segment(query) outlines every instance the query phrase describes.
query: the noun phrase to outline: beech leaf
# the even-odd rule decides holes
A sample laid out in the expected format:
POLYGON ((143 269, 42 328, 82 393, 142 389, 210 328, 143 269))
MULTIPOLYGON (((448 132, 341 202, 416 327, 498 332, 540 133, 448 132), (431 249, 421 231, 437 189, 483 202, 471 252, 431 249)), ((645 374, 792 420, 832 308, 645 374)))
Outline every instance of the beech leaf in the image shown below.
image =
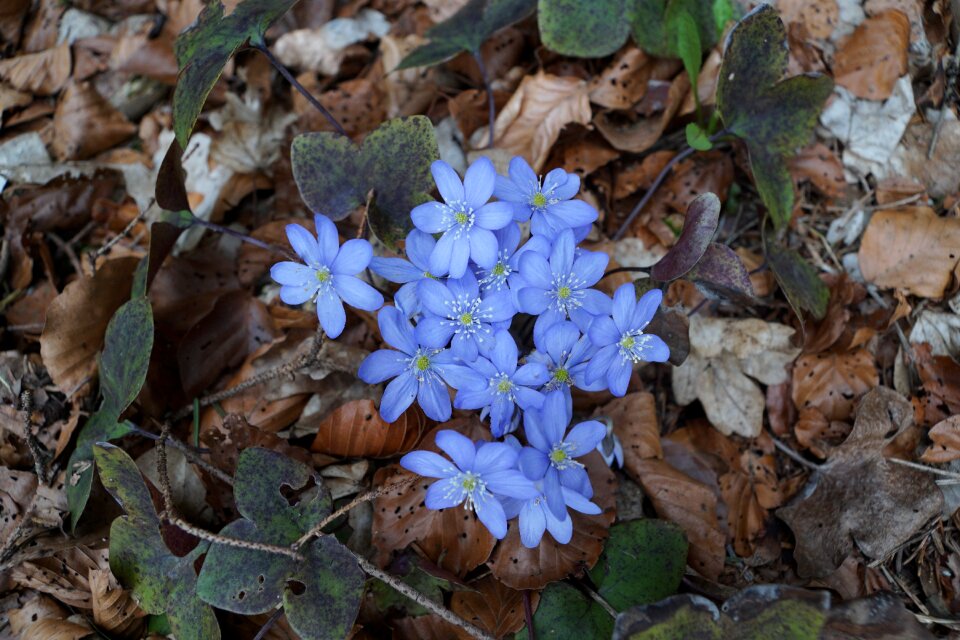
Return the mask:
POLYGON ((349 401, 337 408, 320 423, 310 451, 350 458, 360 458, 364 457, 385 458, 408 452, 415 448, 428 424, 428 420, 417 405, 413 405, 400 416, 396 422, 388 423, 382 419, 372 399, 359 399, 349 401))

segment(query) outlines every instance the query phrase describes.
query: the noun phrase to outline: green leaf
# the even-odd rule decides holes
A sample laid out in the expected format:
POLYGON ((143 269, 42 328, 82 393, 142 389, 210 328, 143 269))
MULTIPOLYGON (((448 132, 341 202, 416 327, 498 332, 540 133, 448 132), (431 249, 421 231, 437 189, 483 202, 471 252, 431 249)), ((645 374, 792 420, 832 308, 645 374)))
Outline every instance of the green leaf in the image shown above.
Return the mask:
POLYGON ((344 137, 327 132, 305 133, 294 139, 291 152, 292 170, 303 200, 312 211, 324 214, 334 220, 342 219, 357 207, 364 204, 371 189, 374 193, 367 219, 372 230, 380 240, 392 248, 412 229, 411 208, 430 199, 429 193, 434 189, 429 166, 439 155, 434 129, 429 119, 423 116, 390 119, 368 135, 360 148, 344 137))
POLYGON ((655 602, 676 592, 685 571, 688 547, 684 533, 677 525, 659 519, 640 519, 615 525, 610 530, 610 535, 600 559, 590 572, 590 576, 597 588, 597 592, 615 609, 619 611, 635 605, 655 602))
POLYGON ((130 430, 126 424, 117 423, 121 414, 136 398, 144 384, 152 350, 154 329, 152 311, 148 297, 138 296, 125 303, 115 313, 107 327, 103 351, 100 360, 100 386, 103 399, 97 412, 85 423, 78 436, 77 446, 70 458, 68 465, 69 472, 67 486, 68 505, 71 516, 71 527, 75 528, 88 500, 93 478, 93 445, 98 442, 112 440, 127 434, 130 430))
POLYGON ((686 71, 689 77, 691 86, 695 93, 697 85, 702 62, 702 50, 697 25, 692 16, 686 11, 680 11, 667 26, 675 41, 675 48, 684 65, 686 71))
MULTIPOLYGON (((564 582, 556 582, 548 585, 542 593, 533 621, 536 638, 543 639, 548 638, 556 640, 581 640, 597 638, 609 638, 613 630, 614 620, 600 605, 583 595, 575 588, 564 582)), ((531 636, 525 628, 516 634, 517 640, 527 640, 531 636)))
POLYGON ((220 631, 213 610, 198 598, 195 592, 196 574, 193 567, 195 561, 207 549, 204 543, 182 558, 175 557, 164 544, 160 531, 160 521, 154 509, 150 493, 134 461, 121 449, 112 445, 100 444, 95 447, 95 455, 102 482, 107 490, 120 504, 127 514, 114 520, 110 530, 110 567, 123 586, 132 591, 141 607, 149 613, 157 615, 165 614, 174 635, 181 640, 220 639, 220 631))
MULTIPOLYGON (((371 580, 369 586, 370 595, 380 612, 387 613, 392 608, 404 612, 410 616, 420 616, 430 614, 429 610, 401 594, 392 587, 378 580, 371 580)), ((415 563, 401 580, 438 604, 443 604, 443 590, 453 591, 458 588, 464 588, 445 579, 430 574, 415 563)))
MULTIPOLYGON (((321 536, 300 549, 305 561, 259 550, 213 544, 208 552, 197 583, 197 594, 206 602, 218 608, 246 615, 264 614, 282 604, 291 626, 306 640, 340 639, 346 636, 356 618, 364 588, 365 577, 352 554, 331 536, 321 536)), ((227 525, 220 533, 225 537, 288 547, 331 512, 332 502, 318 475, 304 464, 267 449, 249 448, 242 452, 237 465, 234 489, 237 508, 244 517, 227 525), (282 488, 298 494, 300 499, 294 505, 282 492, 282 488)))
POLYGON ((478 51, 483 42, 496 31, 522 20, 533 12, 537 0, 471 0, 447 21, 434 26, 425 33, 430 42, 414 50, 398 65, 397 69, 434 65, 450 59, 463 51, 472 52, 478 51))
POLYGON ((735 14, 735 8, 731 0, 714 0, 712 4, 712 10, 714 19, 714 23, 718 34, 722 33, 727 23, 733 19, 735 14))
POLYGON ((829 289, 818 276, 813 267, 794 251, 778 245, 775 240, 768 237, 764 243, 764 251, 766 259, 777 281, 797 315, 802 317, 801 310, 809 311, 815 318, 821 319, 825 316, 829 299, 829 289))
POLYGON ((832 91, 833 81, 828 77, 813 73, 781 80, 787 68, 787 52, 786 31, 775 9, 767 5, 760 5, 740 21, 732 30, 719 74, 717 93, 717 106, 727 129, 747 142, 751 165, 760 195, 777 229, 783 229, 789 221, 792 211, 794 194, 785 159, 809 140, 823 104, 832 91))
POLYGON ((608 56, 613 53, 623 45, 630 33, 629 0, 593 0, 586 2, 579 0, 540 0, 538 4, 538 24, 543 44, 552 51, 565 55, 588 58, 608 56))
POLYGON ((684 58, 678 46, 677 36, 683 14, 687 14, 695 25, 701 53, 716 44, 720 32, 716 26, 716 20, 711 3, 705 0, 638 0, 633 11, 632 30, 634 39, 640 48, 652 55, 660 57, 684 58))
POLYGON ((685 132, 687 144, 691 147, 700 151, 708 151, 714 146, 706 132, 696 122, 691 122, 686 125, 685 132))
POLYGON ((224 16, 224 7, 219 0, 207 0, 206 5, 193 25, 178 36, 174 47, 179 69, 179 75, 173 98, 174 128, 180 147, 185 149, 191 133, 207 97, 219 78, 226 63, 244 43, 262 44, 265 32, 273 22, 287 12, 298 0, 241 0, 229 15, 224 16))

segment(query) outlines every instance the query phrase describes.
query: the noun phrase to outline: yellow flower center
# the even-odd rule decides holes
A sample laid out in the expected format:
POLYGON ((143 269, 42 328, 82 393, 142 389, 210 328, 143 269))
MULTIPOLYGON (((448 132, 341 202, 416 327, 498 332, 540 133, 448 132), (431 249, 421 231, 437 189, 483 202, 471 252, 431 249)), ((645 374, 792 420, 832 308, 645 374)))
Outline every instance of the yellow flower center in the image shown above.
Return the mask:
POLYGON ((557 295, 561 299, 566 299, 570 297, 571 293, 571 289, 567 286, 562 286, 558 291, 557 295))
POLYGON ((555 448, 550 452, 549 457, 550 461, 555 464, 559 464, 563 462, 568 459, 568 454, 564 449, 560 448, 555 448))
POLYGON ((424 355, 420 355, 414 360, 414 365, 417 370, 421 372, 425 371, 429 368, 430 364, 430 359, 424 355))
POLYGON ((461 324, 466 325, 470 325, 473 321, 472 314, 468 313, 461 314, 460 320, 461 324))
POLYGON ((628 350, 634 347, 636 342, 635 338, 631 336, 623 337, 619 343, 622 348, 628 350))
POLYGON ((457 212, 454 217, 456 222, 461 225, 463 225, 467 223, 469 219, 468 215, 463 212, 457 212))
POLYGON ((464 473, 461 483, 462 488, 470 493, 476 489, 478 479, 476 475, 469 472, 465 474, 464 473))
POLYGON ((557 382, 564 383, 568 382, 569 378, 569 372, 563 368, 559 368, 554 371, 553 377, 557 382))
POLYGON ((498 392, 502 393, 506 393, 510 391, 513 385, 510 380, 505 379, 498 381, 497 388, 498 392))
POLYGON ((503 276, 506 272, 506 266, 502 263, 497 263, 492 271, 493 275, 498 276, 503 276))
POLYGON ((315 275, 317 280, 321 283, 325 283, 329 281, 331 276, 328 268, 324 267, 316 271, 315 275))
POLYGON ((547 203, 547 199, 545 195, 541 192, 537 192, 533 197, 532 202, 533 206, 538 207, 544 207, 547 203))

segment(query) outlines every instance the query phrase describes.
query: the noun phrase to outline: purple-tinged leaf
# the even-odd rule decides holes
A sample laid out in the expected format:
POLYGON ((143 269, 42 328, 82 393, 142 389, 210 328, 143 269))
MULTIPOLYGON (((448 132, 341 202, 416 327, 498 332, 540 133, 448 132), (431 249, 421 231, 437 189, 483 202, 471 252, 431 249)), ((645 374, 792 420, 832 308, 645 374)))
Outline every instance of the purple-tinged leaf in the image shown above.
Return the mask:
POLYGON ((651 276, 660 281, 670 281, 682 276, 694 268, 704 255, 712 239, 718 225, 721 203, 714 193, 704 193, 693 200, 688 206, 681 235, 675 245, 651 270, 651 276))
POLYGON ((692 270, 687 274, 687 278, 696 284, 699 290, 710 297, 722 297, 735 301, 747 303, 751 302, 755 296, 749 277, 749 273, 737 254, 727 246, 719 243, 710 243, 707 248, 702 258, 692 270))

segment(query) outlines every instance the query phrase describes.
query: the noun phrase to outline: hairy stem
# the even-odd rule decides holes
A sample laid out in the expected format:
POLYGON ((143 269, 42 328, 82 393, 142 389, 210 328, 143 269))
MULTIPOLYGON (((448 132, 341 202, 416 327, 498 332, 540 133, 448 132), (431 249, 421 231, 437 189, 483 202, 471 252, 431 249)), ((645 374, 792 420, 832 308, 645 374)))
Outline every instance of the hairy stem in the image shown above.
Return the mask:
POLYGON ((487 94, 489 126, 489 135, 488 148, 494 147, 495 129, 495 105, 493 93, 481 52, 478 48, 472 52, 474 58, 476 62, 487 94))

